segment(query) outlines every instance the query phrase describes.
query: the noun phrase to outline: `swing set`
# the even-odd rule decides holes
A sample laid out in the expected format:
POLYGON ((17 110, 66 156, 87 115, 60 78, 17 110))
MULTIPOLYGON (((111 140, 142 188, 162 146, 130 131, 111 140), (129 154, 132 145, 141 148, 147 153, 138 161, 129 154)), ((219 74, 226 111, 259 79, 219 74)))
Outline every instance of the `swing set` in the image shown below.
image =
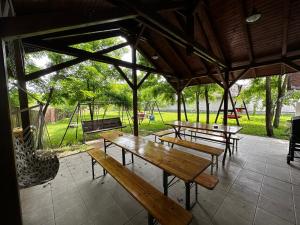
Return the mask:
POLYGON ((72 113, 67 127, 65 131, 59 146, 61 146, 67 134, 69 128, 76 128, 75 135, 77 141, 78 137, 78 127, 80 121, 83 133, 83 143, 85 143, 87 134, 91 134, 114 129, 121 129, 126 127, 125 120, 127 119, 129 125, 132 133, 131 116, 128 107, 124 102, 116 102, 104 101, 102 102, 78 102, 75 108, 72 113), (108 109, 111 105, 118 106, 118 117, 113 117, 106 118, 108 109), (90 117, 88 120, 87 118, 88 111, 90 113, 90 117), (104 110, 101 116, 101 110, 104 110))
POLYGON ((154 114, 155 108, 159 114, 160 117, 162 122, 164 123, 164 121, 161 112, 157 103, 157 101, 148 101, 143 103, 142 102, 143 110, 144 108, 143 112, 138 112, 138 116, 139 124, 143 124, 142 123, 147 117, 149 121, 149 125, 151 121, 155 121, 155 117, 154 114))
MULTIPOLYGON (((231 113, 227 115, 228 120, 229 119, 235 119, 238 126, 240 126, 239 119, 240 118, 241 118, 240 112, 241 114, 244 110, 245 111, 248 119, 249 121, 250 119, 247 107, 245 102, 242 98, 242 106, 238 107, 236 107, 237 103, 237 99, 240 95, 242 89, 242 85, 237 85, 238 91, 237 96, 236 94, 235 99, 234 101, 230 89, 229 91, 229 95, 230 101, 232 105, 232 109, 228 109, 228 113, 229 112, 231 113)), ((215 121, 216 124, 220 113, 224 111, 224 109, 222 109, 224 101, 224 96, 223 96, 219 107, 215 121)))

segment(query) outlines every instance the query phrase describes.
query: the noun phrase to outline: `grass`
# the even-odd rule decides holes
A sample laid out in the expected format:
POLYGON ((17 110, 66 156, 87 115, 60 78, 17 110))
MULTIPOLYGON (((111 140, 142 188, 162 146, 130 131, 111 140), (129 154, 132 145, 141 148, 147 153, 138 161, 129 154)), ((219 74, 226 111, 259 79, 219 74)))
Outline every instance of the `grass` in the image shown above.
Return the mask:
MULTIPOLYGON (((240 133, 261 136, 266 136, 265 121, 265 115, 255 115, 250 116, 250 122, 245 114, 240 119, 240 124, 243 128, 240 133)), ((62 138, 68 124, 69 119, 67 118, 60 121, 53 123, 47 125, 51 141, 52 148, 58 148, 62 138)), ((154 132, 161 130, 170 128, 163 123, 158 113, 154 113, 155 121, 151 121, 150 124, 148 119, 146 119, 140 124, 139 129, 139 135, 148 135, 154 132)), ((77 133, 77 140, 76 137, 76 128, 69 128, 65 138, 61 146, 79 146, 82 142, 82 131, 80 121, 79 123, 77 133)), ((292 117, 289 115, 282 115, 279 128, 274 130, 275 137, 281 139, 288 139, 288 126, 287 121, 292 117)), ((169 122, 177 120, 177 114, 174 112, 162 112, 164 122, 169 122)), ((188 117, 189 121, 194 122, 196 119, 196 113, 188 113, 188 117)), ((118 117, 118 111, 112 111, 107 114, 106 118, 111 117, 118 117)), ((130 133, 131 130, 127 118, 123 123, 128 126, 122 131, 130 133)), ((205 114, 201 112, 200 118, 200 122, 205 122, 205 114)), ((235 120, 229 118, 229 125, 236 125, 235 120)), ((210 119, 212 124, 217 114, 211 114, 210 119)), ((94 139, 98 137, 96 133, 95 135, 88 135, 89 139, 94 139)), ((222 123, 222 116, 220 116, 218 122, 218 123, 222 123)), ((83 118, 89 120, 87 115, 83 118)), ((184 120, 184 116, 182 113, 182 120, 184 120)))

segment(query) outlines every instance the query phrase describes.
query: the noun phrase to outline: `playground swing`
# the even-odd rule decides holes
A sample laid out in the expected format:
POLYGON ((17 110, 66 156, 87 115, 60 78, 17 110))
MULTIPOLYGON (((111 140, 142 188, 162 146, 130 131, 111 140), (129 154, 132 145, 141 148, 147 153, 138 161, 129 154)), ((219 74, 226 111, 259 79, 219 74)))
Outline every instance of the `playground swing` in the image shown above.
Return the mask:
POLYGON ((115 129, 121 129, 127 127, 123 125, 124 119, 124 112, 126 113, 128 122, 132 132, 132 128, 130 120, 130 115, 127 107, 122 103, 118 102, 92 102, 94 103, 86 102, 82 103, 78 102, 71 116, 67 127, 65 131, 62 139, 59 146, 61 146, 65 138, 69 128, 75 127, 76 129, 75 135, 78 140, 78 129, 79 119, 81 124, 83 133, 83 141, 85 144, 86 138, 86 134, 96 133, 98 132, 115 129), (119 117, 111 118, 105 118, 109 107, 112 104, 119 106, 119 117), (91 116, 90 120, 86 120, 85 117, 86 106, 88 106, 89 110, 93 110, 92 116, 91 116), (100 117, 100 112, 101 108, 105 108, 103 113, 100 117), (76 113, 76 122, 74 123, 72 122, 75 116, 76 113), (120 116, 121 113, 121 118, 120 116))
MULTIPOLYGON (((231 113, 227 115, 228 120, 229 119, 235 119, 238 126, 240 126, 239 119, 241 116, 240 114, 245 110, 248 120, 250 120, 250 119, 247 107, 245 102, 242 98, 242 103, 243 105, 239 107, 236 107, 238 95, 239 97, 242 89, 242 85, 237 85, 238 91, 234 101, 230 89, 229 92, 229 96, 232 107, 232 109, 228 109, 228 113, 229 112, 231 113)), ((224 109, 222 109, 223 104, 224 100, 224 96, 223 96, 219 107, 215 121, 216 124, 220 113, 220 112, 224 112, 224 109)))
MULTIPOLYGON (((149 102, 145 102, 144 107, 144 113, 140 115, 143 115, 144 116, 143 120, 147 115, 147 117, 149 121, 148 125, 151 121, 155 121, 154 109, 155 111, 155 108, 158 112, 162 122, 164 123, 164 122, 161 112, 157 103, 157 101, 147 101, 149 102)), ((142 119, 141 123, 143 121, 142 119)))

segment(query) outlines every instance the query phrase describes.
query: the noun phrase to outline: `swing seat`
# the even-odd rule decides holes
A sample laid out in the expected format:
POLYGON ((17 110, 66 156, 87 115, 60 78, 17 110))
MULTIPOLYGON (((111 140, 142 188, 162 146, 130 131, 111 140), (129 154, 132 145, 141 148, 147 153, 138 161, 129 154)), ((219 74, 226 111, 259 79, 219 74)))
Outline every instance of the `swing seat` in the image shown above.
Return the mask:
POLYGON ((233 114, 231 115, 227 115, 228 120, 229 119, 233 119, 240 118, 242 117, 240 115, 237 115, 237 117, 233 114))
POLYGON ((117 118, 111 118, 94 120, 86 121, 82 121, 83 138, 84 144, 86 139, 86 134, 98 133, 101 132, 116 129, 121 129, 126 127, 127 126, 123 126, 121 121, 119 117, 115 117, 117 118))
POLYGON ((54 179, 57 174, 59 167, 59 162, 58 158, 56 154, 52 152, 40 151, 34 150, 34 145, 32 140, 24 144, 23 138, 18 132, 14 137, 14 141, 16 161, 16 169, 17 173, 18 181, 20 188, 24 188, 42 184, 51 180, 54 179))
POLYGON ((153 114, 149 116, 149 120, 152 121, 156 120, 155 119, 155 116, 153 114))

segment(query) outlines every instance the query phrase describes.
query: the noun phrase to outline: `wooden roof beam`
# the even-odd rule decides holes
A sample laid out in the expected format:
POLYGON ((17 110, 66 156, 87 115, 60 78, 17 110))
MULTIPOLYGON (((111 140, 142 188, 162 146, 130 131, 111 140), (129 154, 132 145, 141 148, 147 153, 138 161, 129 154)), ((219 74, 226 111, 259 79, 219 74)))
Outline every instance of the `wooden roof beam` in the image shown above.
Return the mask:
MULTIPOLYGON (((25 81, 30 81, 41 77, 48 74, 64 69, 82 62, 87 60, 90 58, 86 58, 82 57, 83 58, 77 58, 55 65, 52 66, 48 68, 41 70, 25 75, 25 81)), ((105 54, 124 47, 130 44, 126 43, 128 42, 124 43, 123 43, 113 46, 106 48, 95 53, 98 55, 100 55, 105 54)))
POLYGON ((58 37, 46 38, 43 40, 51 41, 51 42, 63 45, 72 45, 89 42, 98 40, 103 39, 110 38, 114 37, 121 36, 124 34, 122 31, 118 30, 112 30, 114 31, 109 31, 94 33, 90 34, 74 35, 72 37, 72 35, 64 37, 58 37))
POLYGON ((27 41, 26 44, 39 47, 44 49, 47 50, 52 51, 63 54, 71 55, 78 58, 83 57, 96 61, 113 65, 118 66, 129 68, 131 69, 134 68, 141 71, 150 72, 160 74, 168 74, 163 71, 137 64, 135 65, 131 63, 117 59, 102 55, 98 55, 95 53, 93 53, 79 49, 74 48, 66 46, 61 46, 50 43, 44 41, 34 40, 29 41, 31 42, 27 41))
POLYGON ((12 17, 2 18, 0 22, 0 37, 3 39, 13 39, 24 38, 33 36, 62 31, 89 26, 106 23, 125 20, 127 19, 134 18, 137 16, 134 12, 129 12, 119 8, 114 8, 110 10, 106 10, 102 12, 96 12, 87 16, 83 13, 67 12, 60 12, 37 14, 20 16, 12 17))
POLYGON ((193 47, 193 53, 208 61, 209 62, 218 64, 222 68, 226 68, 226 65, 217 58, 210 53, 198 43, 194 42, 191 43, 190 39, 183 33, 171 24, 164 20, 160 15, 145 8, 140 7, 138 2, 135 0, 126 1, 124 0, 114 0, 113 2, 117 5, 134 10, 140 17, 137 18, 137 20, 143 23, 148 27, 153 30, 154 30, 170 40, 184 47, 191 46, 193 47))

